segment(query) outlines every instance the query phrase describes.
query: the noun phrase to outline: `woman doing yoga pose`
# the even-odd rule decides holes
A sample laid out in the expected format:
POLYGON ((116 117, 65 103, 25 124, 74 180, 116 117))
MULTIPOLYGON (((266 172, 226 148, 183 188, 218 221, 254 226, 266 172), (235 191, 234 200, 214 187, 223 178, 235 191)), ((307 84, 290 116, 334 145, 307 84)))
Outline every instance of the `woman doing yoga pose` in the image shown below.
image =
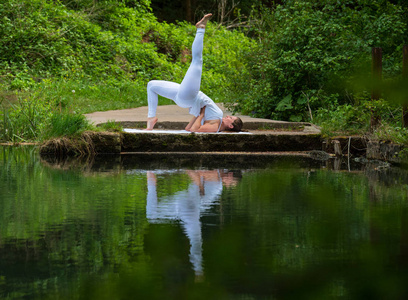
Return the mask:
POLYGON ((181 84, 173 82, 157 80, 150 81, 147 86, 148 102, 148 117, 146 130, 152 130, 157 122, 156 112, 158 104, 158 97, 159 95, 172 100, 179 106, 183 108, 189 108, 189 113, 194 116, 185 128, 185 130, 193 132, 217 132, 226 130, 229 131, 240 131, 243 124, 240 118, 233 116, 229 116, 223 117, 223 112, 210 98, 200 91, 202 68, 203 61, 202 57, 204 36, 206 24, 213 14, 207 14, 196 24, 197 30, 196 35, 192 47, 192 61, 186 74, 181 84))

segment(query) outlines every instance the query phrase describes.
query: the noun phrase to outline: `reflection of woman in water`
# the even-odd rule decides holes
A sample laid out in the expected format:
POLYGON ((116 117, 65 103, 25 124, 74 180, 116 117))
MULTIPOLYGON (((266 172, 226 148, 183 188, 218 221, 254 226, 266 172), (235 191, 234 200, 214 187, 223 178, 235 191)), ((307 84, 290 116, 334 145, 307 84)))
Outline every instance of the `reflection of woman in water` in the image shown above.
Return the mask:
POLYGON ((223 189, 223 177, 229 185, 231 182, 231 174, 225 174, 217 170, 212 170, 194 171, 188 170, 186 172, 192 180, 192 182, 187 189, 163 198, 158 201, 156 187, 157 181, 154 172, 147 172, 148 191, 147 196, 146 214, 150 223, 160 223, 166 220, 180 220, 182 224, 183 229, 190 241, 190 260, 193 266, 196 276, 203 276, 202 257, 202 241, 200 215, 209 210, 212 204, 216 203, 223 189))

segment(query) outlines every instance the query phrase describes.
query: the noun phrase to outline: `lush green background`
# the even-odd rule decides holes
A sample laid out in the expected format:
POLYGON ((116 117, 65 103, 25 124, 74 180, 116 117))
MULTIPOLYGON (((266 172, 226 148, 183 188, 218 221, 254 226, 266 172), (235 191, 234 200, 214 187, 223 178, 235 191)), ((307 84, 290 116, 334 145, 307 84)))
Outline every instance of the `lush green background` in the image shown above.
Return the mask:
MULTIPOLYGON (((80 114, 94 111, 134 107, 146 105, 145 86, 150 79, 181 81, 190 61, 190 48, 195 32, 194 22, 205 12, 214 11, 214 19, 208 27, 205 42, 205 61, 202 90, 217 102, 229 103, 234 110, 260 117, 296 121, 310 121, 323 126, 326 132, 341 130, 359 132, 368 131, 370 115, 373 111, 381 116, 382 122, 378 132, 385 139, 391 131, 393 140, 405 142, 406 130, 400 127, 401 102, 407 99, 407 91, 402 88, 402 48, 408 39, 408 4, 404 1, 393 0, 301 1, 242 1, 238 4, 228 0, 196 1, 182 0, 163 6, 159 1, 139 0, 53 0, 9 0, 2 3, 0 12, 0 140, 13 141, 39 140, 80 131, 90 127, 80 114), (370 102, 371 81, 371 47, 382 47, 384 55, 383 77, 385 81, 380 101, 370 102), (66 120, 61 124, 61 113, 66 120), (66 131, 60 129, 73 127, 66 131)), ((171 103, 163 99, 162 104, 171 103)))

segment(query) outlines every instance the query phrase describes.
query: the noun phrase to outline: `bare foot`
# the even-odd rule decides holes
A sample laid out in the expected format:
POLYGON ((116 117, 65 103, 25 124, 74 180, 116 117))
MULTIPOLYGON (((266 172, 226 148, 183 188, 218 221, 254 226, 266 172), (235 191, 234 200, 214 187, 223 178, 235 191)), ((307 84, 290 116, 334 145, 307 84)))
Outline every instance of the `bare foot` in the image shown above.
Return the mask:
POLYGON ((212 14, 210 13, 208 14, 206 14, 197 24, 196 22, 196 27, 199 28, 205 28, 208 21, 212 16, 212 14))
POLYGON ((147 126, 145 130, 152 130, 157 122, 158 120, 158 118, 156 117, 150 117, 152 118, 148 118, 147 121, 147 126))

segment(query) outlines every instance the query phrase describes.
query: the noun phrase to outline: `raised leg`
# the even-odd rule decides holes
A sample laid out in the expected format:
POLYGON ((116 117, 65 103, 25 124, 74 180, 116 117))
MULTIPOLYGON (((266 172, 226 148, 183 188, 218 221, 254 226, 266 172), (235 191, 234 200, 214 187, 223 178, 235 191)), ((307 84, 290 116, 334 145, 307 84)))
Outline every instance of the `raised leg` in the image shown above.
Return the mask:
POLYGON ((200 21, 196 23, 196 27, 199 28, 205 28, 208 21, 212 16, 211 12, 210 14, 208 14, 204 15, 204 16, 200 21))
POLYGON ((192 60, 190 65, 186 73, 182 82, 181 82, 179 91, 177 95, 177 100, 186 103, 191 102, 195 99, 197 95, 200 90, 202 69, 203 60, 202 58, 203 48, 203 44, 205 29, 201 28, 198 28, 196 34, 192 47, 192 60))
POLYGON ((202 70, 203 58, 203 44, 206 24, 213 14, 207 14, 196 24, 197 30, 196 35, 194 41, 192 45, 192 61, 185 75, 183 80, 180 85, 180 89, 177 95, 177 101, 182 102, 183 106, 187 107, 192 104, 190 104, 196 97, 200 90, 202 70))

